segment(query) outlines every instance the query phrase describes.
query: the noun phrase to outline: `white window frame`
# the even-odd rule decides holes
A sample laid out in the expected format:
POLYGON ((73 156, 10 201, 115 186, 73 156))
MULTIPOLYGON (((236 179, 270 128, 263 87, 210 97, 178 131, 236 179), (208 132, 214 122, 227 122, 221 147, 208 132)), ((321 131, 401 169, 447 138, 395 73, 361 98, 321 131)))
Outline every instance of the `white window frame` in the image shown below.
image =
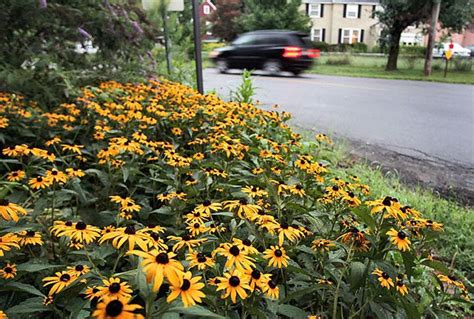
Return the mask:
POLYGON ((312 28, 311 31, 311 40, 317 42, 322 42, 323 40, 323 29, 321 28, 312 28), (316 31, 319 31, 318 39, 316 39, 316 31))
POLYGON ((211 13, 211 9, 210 5, 206 4, 203 7, 203 12, 205 15, 209 15, 211 13))
POLYGON ((357 19, 358 17, 359 9, 359 5, 353 4, 348 4, 346 7, 346 18, 351 19, 357 19), (353 16, 350 15, 353 14, 353 16))
POLYGON ((309 4, 308 13, 309 16, 313 18, 320 18, 321 16, 321 4, 309 4), (317 12, 317 14, 313 14, 313 12, 317 12))
POLYGON ((361 37, 362 29, 354 28, 344 28, 343 30, 342 28, 342 33, 341 42, 344 43, 349 44, 360 43, 361 41, 361 37), (353 42, 355 32, 357 32, 357 42, 353 42), (348 39, 350 41, 346 42, 344 41, 344 39, 348 39), (346 31, 348 31, 348 36, 345 35, 346 31))

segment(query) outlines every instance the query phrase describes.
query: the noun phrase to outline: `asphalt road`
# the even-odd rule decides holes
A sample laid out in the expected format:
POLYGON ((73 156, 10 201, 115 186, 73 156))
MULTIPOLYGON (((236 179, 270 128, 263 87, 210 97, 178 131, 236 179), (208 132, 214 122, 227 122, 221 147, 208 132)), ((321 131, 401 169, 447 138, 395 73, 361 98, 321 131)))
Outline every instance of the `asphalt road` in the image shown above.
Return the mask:
MULTIPOLYGON (((352 140, 380 146, 398 153, 412 157, 474 169, 474 86, 424 82, 343 77, 306 74, 298 78, 287 76, 268 76, 256 74, 253 79, 257 90, 256 98, 267 108, 276 103, 283 110, 293 113, 293 123, 304 128, 329 133, 352 140)), ((220 75, 215 69, 205 69, 204 74, 204 86, 206 91, 215 89, 221 97, 228 98, 231 90, 235 90, 241 82, 240 73, 220 75)))

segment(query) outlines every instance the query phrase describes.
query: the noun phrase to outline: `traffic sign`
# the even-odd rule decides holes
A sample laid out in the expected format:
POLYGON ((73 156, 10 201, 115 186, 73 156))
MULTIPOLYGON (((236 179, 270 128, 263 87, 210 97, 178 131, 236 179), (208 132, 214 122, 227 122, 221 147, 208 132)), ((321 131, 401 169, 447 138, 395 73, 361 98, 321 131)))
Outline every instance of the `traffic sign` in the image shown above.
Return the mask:
POLYGON ((445 57, 448 61, 449 60, 451 59, 453 55, 453 51, 451 49, 446 51, 445 52, 445 57))

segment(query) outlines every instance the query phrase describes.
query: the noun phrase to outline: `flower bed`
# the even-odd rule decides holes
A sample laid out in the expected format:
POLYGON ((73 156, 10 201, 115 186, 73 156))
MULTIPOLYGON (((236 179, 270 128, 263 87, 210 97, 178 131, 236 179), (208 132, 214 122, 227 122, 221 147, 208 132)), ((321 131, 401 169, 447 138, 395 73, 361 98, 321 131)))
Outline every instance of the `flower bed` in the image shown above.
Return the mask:
POLYGON ((325 317, 391 317, 401 313, 413 318, 426 314, 460 312, 469 301, 469 292, 455 271, 432 257, 429 243, 442 232, 442 225, 422 217, 421 213, 391 197, 371 198, 369 187, 356 176, 334 176, 327 162, 318 156, 320 151, 332 147, 330 139, 322 134, 305 146, 312 154, 302 154, 301 139, 285 123, 290 114, 264 111, 251 105, 223 102, 213 95, 200 95, 189 88, 176 83, 151 81, 136 85, 111 82, 86 88, 74 103, 60 105, 55 111, 47 112, 15 95, 0 94, 0 138, 4 141, 0 209, 2 220, 0 226, 1 298, 4 311, 9 317, 31 316, 84 318, 92 314, 96 318, 177 318, 179 313, 189 317, 271 318, 276 317, 305 318, 310 315, 325 317))

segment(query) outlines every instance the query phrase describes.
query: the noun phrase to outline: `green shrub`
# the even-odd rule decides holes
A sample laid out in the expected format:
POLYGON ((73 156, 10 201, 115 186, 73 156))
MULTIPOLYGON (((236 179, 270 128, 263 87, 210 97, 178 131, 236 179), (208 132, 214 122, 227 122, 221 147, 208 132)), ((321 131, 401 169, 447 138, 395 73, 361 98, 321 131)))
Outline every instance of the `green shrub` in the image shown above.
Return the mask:
POLYGON ((351 45, 351 51, 357 53, 366 53, 368 50, 368 46, 364 43, 360 43, 360 42, 351 45))
POLYGON ((424 57, 426 54, 426 47, 420 46, 401 46, 400 49, 400 54, 403 55, 412 55, 420 57, 424 57))
POLYGON ((472 58, 458 57, 454 57, 453 60, 454 69, 457 71, 466 72, 468 72, 472 70, 472 58))
POLYGON ((314 41, 313 40, 312 45, 314 49, 318 49, 322 52, 328 52, 329 50, 330 45, 328 43, 320 41, 314 41))

